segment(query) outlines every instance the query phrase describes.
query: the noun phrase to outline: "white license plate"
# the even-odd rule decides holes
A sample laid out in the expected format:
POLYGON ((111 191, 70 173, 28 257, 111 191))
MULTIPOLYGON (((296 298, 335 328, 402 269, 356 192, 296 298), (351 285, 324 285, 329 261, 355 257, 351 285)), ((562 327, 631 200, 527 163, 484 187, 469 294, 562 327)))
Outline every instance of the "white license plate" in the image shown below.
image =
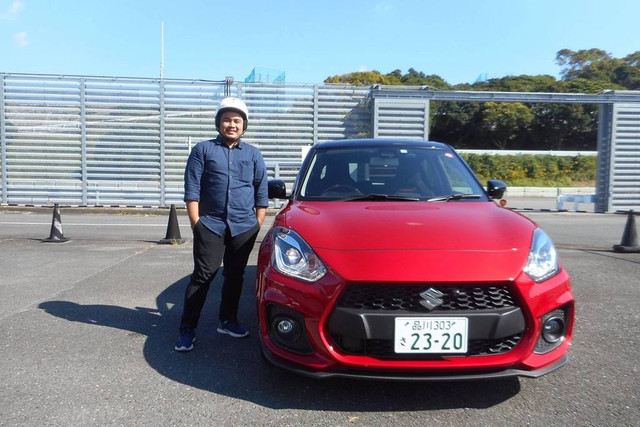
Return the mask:
POLYGON ((466 353, 468 340, 468 319, 461 317, 395 317, 394 349, 395 353, 466 353))

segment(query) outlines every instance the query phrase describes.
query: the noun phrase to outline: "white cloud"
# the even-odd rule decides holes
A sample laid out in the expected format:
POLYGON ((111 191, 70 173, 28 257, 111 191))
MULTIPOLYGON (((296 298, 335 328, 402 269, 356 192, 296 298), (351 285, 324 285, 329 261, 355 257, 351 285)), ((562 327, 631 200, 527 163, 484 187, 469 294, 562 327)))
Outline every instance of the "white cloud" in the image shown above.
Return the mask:
POLYGON ((16 18, 24 7, 24 3, 23 2, 19 0, 15 0, 11 5, 9 9, 1 15, 2 19, 7 20, 12 20, 16 18))
POLYGON ((367 67, 363 65, 363 66, 360 67, 359 72, 366 72, 368 71, 367 67))
POLYGON ((23 31, 24 32, 20 32, 13 35, 13 40, 15 45, 20 48, 27 46, 29 44, 27 39, 28 37, 28 33, 23 31))

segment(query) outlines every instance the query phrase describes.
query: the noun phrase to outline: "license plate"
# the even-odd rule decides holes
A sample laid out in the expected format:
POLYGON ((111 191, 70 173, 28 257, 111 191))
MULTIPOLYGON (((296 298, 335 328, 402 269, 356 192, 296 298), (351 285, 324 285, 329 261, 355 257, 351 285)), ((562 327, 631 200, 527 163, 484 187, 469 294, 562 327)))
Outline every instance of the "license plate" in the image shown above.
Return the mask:
POLYGON ((466 353, 468 338, 468 319, 461 317, 396 317, 395 321, 394 348, 395 353, 466 353))

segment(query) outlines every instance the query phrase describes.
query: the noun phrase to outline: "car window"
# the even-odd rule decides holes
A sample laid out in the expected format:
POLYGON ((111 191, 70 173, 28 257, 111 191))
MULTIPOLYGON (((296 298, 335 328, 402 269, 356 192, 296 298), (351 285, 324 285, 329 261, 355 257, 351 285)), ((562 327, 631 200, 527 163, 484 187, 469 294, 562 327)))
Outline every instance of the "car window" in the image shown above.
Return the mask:
POLYGON ((359 147, 357 148, 335 148, 316 151, 302 182, 299 197, 306 200, 337 200, 353 198, 359 195, 372 195, 402 197, 423 200, 455 193, 472 194, 484 194, 482 188, 458 157, 446 149, 434 148, 359 147))
POLYGON ((470 194, 476 192, 476 186, 473 185, 475 180, 469 178, 473 178, 463 169, 459 168, 459 162, 454 157, 442 156, 439 159, 444 173, 451 189, 453 193, 457 193, 470 194))

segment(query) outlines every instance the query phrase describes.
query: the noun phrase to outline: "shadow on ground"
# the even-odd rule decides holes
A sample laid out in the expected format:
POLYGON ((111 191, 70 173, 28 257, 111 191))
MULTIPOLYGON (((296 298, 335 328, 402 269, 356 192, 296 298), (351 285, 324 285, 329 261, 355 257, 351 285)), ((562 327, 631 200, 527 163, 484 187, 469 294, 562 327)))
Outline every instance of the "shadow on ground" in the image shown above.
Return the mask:
MULTIPOLYGON (((369 412, 428 410, 456 408, 487 408, 498 404, 516 395, 520 390, 519 379, 458 382, 422 383, 340 379, 316 380, 296 375, 271 366, 262 359, 259 349, 253 292, 253 280, 246 280, 240 307, 240 318, 250 326, 252 335, 245 339, 236 339, 215 332, 221 280, 220 274, 212 285, 197 333, 196 349, 188 353, 177 353, 172 350, 182 309, 182 297, 190 276, 183 278, 167 287, 157 298, 157 308, 137 307, 133 309, 107 305, 82 305, 66 301, 51 301, 40 304, 39 308, 52 315, 66 320, 115 328, 147 336, 144 348, 144 357, 151 367, 164 376, 190 386, 276 409, 292 408, 314 410, 369 412)), ((249 266, 245 277, 255 278, 255 266, 249 266)))

